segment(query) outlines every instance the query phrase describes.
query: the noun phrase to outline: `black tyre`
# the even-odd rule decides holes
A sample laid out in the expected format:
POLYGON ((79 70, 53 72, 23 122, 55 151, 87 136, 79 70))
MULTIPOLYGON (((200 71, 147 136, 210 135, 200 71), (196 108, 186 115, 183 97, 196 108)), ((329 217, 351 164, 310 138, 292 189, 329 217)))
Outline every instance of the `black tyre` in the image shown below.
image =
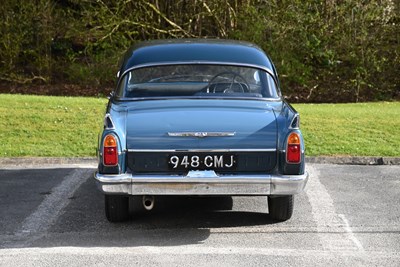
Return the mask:
POLYGON ((293 195, 290 195, 286 196, 272 196, 268 197, 268 204, 269 214, 270 218, 271 218, 278 221, 285 221, 291 218, 291 217, 293 213, 294 197, 293 195))
POLYGON ((105 195, 105 211, 107 219, 111 222, 120 222, 125 221, 129 219, 129 197, 125 196, 111 195, 105 195))

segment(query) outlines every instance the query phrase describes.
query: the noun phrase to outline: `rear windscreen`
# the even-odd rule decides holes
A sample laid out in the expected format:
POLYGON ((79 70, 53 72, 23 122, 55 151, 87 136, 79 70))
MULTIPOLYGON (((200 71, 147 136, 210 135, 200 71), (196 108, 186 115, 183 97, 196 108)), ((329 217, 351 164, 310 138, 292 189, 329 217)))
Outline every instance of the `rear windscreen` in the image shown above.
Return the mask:
POLYGON ((274 79, 270 74, 263 70, 256 68, 244 66, 239 66, 196 64, 185 64, 181 65, 167 65, 138 68, 131 71, 125 74, 121 82, 117 91, 117 97, 126 98, 167 97, 200 97, 204 96, 211 97, 229 97, 274 98, 278 97, 278 91, 274 79))

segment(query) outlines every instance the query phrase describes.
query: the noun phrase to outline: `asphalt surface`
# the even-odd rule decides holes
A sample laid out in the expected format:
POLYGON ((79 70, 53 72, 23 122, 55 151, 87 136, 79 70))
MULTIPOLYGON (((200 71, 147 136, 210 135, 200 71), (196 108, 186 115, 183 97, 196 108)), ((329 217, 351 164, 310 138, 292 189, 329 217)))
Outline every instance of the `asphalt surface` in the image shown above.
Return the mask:
POLYGON ((166 197, 157 197, 155 209, 149 212, 135 212, 131 220, 125 223, 113 224, 105 220, 103 195, 97 191, 93 177, 94 167, 90 163, 82 165, 8 166, 1 166, 0 175, 0 266, 155 266, 354 266, 400 266, 400 165, 376 166, 317 164, 312 163, 307 165, 310 176, 306 191, 296 197, 293 218, 280 224, 269 219, 266 197, 222 197, 218 198, 166 197))

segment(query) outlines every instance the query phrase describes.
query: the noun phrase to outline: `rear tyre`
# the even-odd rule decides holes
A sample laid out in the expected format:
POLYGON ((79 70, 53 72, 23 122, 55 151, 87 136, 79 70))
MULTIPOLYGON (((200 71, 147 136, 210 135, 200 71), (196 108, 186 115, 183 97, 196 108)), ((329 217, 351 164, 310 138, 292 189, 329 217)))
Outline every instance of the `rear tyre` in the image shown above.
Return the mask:
POLYGON ((269 196, 268 199, 268 204, 269 214, 270 218, 271 218, 278 221, 285 221, 291 218, 293 213, 294 197, 293 195, 289 195, 287 196, 269 196))
POLYGON ((125 196, 111 195, 105 195, 105 210, 106 218, 111 222, 121 222, 125 221, 129 219, 129 197, 125 196))

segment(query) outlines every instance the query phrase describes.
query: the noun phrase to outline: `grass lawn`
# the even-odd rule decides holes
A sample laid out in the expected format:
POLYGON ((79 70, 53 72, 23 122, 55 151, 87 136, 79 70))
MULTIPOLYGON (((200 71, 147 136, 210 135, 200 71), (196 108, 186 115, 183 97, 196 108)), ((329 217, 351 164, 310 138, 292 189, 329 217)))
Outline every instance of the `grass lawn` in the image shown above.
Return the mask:
MULTIPOLYGON (((57 97, 14 95, 0 95, 0 138, 2 145, 0 157, 46 156, 57 157, 69 157, 94 156, 97 143, 97 134, 101 128, 106 99, 69 97, 57 97)), ((301 113, 301 127, 304 134, 306 145, 306 154, 310 156, 327 155, 394 156, 400 156, 400 136, 397 132, 400 128, 400 102, 380 102, 378 103, 344 104, 297 104, 293 106, 301 113)))
POLYGON ((306 145, 306 155, 310 156, 327 155, 377 156, 400 156, 400 102, 378 102, 376 103, 338 104, 298 104, 294 106, 300 114, 301 118, 301 128, 303 132, 306 145))
POLYGON ((106 105, 107 99, 66 97, 53 97, 14 95, 0 95, 0 139, 2 144, 2 148, 0 152, 1 157, 41 156, 66 157, 94 156, 97 143, 97 135, 102 125, 102 114, 104 113, 106 105))

